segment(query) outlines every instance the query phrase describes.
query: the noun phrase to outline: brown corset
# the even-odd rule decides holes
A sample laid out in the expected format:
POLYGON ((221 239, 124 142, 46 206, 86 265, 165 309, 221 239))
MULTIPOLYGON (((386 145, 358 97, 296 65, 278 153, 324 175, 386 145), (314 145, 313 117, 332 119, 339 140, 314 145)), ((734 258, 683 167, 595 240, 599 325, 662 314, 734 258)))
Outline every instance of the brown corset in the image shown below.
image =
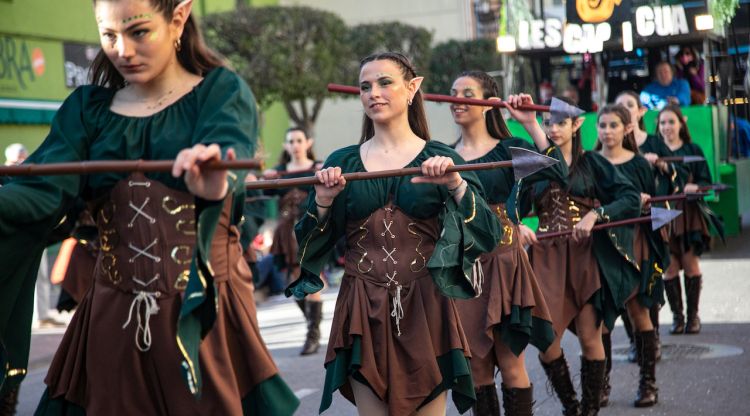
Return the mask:
POLYGON ((281 197, 279 201, 279 207, 280 221, 296 221, 300 216, 300 206, 307 197, 309 193, 296 188, 293 188, 281 197))
POLYGON ((535 201, 539 223, 538 232, 552 232, 563 231, 572 229, 574 225, 580 221, 582 217, 592 209, 596 207, 594 199, 573 196, 561 188, 559 184, 552 182, 545 192, 535 201))
POLYGON ((191 260, 196 239, 194 196, 169 188, 159 182, 148 179, 141 174, 137 173, 116 184, 106 201, 100 204, 95 212, 100 241, 100 250, 95 273, 98 284, 103 284, 128 293, 137 294, 141 292, 151 293, 157 298, 173 296, 183 290, 187 282, 191 260))
POLYGON ((347 244, 345 274, 368 280, 366 281, 388 289, 393 299, 393 309, 392 316, 396 318, 396 326, 400 334, 399 320, 403 318, 401 307, 401 297, 407 294, 411 282, 430 275, 427 267, 427 263, 434 250, 435 244, 439 237, 440 229, 437 218, 421 219, 413 219, 403 212, 400 208, 390 204, 375 211, 364 220, 348 222, 346 230, 347 244))
POLYGON ((514 234, 514 230, 516 229, 516 224, 513 223, 508 216, 505 203, 500 203, 496 204, 490 204, 489 206, 490 208, 500 221, 503 228, 503 235, 502 239, 498 243, 498 245, 505 246, 511 245, 516 237, 514 234))

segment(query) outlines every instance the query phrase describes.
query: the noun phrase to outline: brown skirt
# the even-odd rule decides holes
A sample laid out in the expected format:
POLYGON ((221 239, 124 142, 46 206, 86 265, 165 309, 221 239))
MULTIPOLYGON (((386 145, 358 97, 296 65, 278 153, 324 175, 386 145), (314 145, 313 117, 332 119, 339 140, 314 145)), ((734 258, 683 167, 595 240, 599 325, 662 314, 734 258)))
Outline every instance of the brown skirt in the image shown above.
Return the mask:
POLYGON ((94 278, 94 271, 96 263, 96 254, 82 243, 78 242, 73 249, 65 277, 62 283, 62 287, 71 297, 76 303, 80 303, 92 285, 94 278))
MULTIPOLYGON (((469 345, 464 335, 454 301, 440 294, 428 275, 410 282, 408 291, 402 294, 403 319, 399 323, 401 335, 396 334, 398 330, 391 315, 392 303, 387 287, 347 274, 342 280, 336 304, 325 362, 329 364, 336 359, 337 352, 352 347, 355 337, 361 337, 361 366, 358 371, 378 398, 387 403, 389 415, 409 415, 414 413, 444 380, 436 359, 456 349, 463 350, 465 356, 470 358, 469 345)), ((354 403, 354 397, 348 380, 340 389, 343 396, 354 403)))
POLYGON ((143 353, 135 347, 136 327, 136 311, 129 325, 123 328, 135 297, 108 284, 102 279, 96 279, 79 306, 51 364, 46 380, 49 398, 62 398, 84 408, 90 415, 214 415, 218 414, 239 415, 243 413, 241 400, 262 382, 276 375, 278 371, 260 336, 253 296, 252 276, 246 263, 242 258, 237 228, 222 222, 217 228, 211 254, 212 265, 216 273, 217 321, 200 346, 200 363, 203 376, 202 398, 198 401, 190 394, 180 370, 181 355, 176 340, 176 328, 181 302, 180 296, 161 297, 158 301, 159 311, 143 324, 151 329, 151 348, 143 353))
POLYGON ((562 335, 582 309, 587 304, 594 294, 602 288, 599 267, 593 251, 593 238, 589 238, 581 242, 576 243, 570 238, 563 237, 540 241, 529 248, 529 259, 537 278, 551 315, 555 332, 558 337, 562 335))
POLYGON ((672 230, 669 242, 669 250, 671 254, 677 257, 681 257, 684 253, 695 251, 695 255, 700 255, 709 248, 711 236, 708 225, 696 201, 678 201, 675 208, 683 211, 682 215, 672 222, 672 230), (685 243, 685 239, 688 239, 688 244, 685 243))
MULTIPOLYGON (((466 336, 470 343, 472 355, 478 357, 486 357, 501 339, 492 333, 505 321, 509 320, 514 309, 521 310, 530 309, 532 320, 539 324, 541 320, 551 323, 552 319, 546 302, 526 253, 518 241, 518 225, 507 224, 505 238, 492 252, 483 254, 480 259, 484 276, 481 295, 477 298, 465 300, 455 300, 466 336)), ((515 352, 520 353, 526 345, 508 345, 515 352)), ((547 346, 554 339, 547 339, 547 346)), ((537 348, 546 349, 544 344, 537 348)))

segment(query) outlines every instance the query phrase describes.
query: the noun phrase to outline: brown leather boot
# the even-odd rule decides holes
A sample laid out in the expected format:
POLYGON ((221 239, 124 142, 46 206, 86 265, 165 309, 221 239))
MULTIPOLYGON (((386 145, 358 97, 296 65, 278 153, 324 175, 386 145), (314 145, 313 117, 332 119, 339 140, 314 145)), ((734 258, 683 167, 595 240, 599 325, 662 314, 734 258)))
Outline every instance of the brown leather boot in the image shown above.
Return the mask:
POLYGON ((664 280, 665 287, 665 291, 673 316, 673 323, 670 332, 672 334, 680 334, 684 333, 685 327, 685 317, 683 313, 682 291, 680 277, 678 276, 670 280, 664 280))
POLYGON ((634 407, 649 407, 655 405, 658 401, 658 389, 656 386, 655 372, 656 362, 656 346, 657 342, 654 330, 645 332, 636 333, 636 345, 638 349, 640 372, 640 378, 638 391, 634 403, 634 407))
POLYGON ((685 278, 685 288, 687 303, 687 323, 685 329, 685 334, 696 334, 700 332, 701 328, 701 323, 698 315, 700 294, 702 289, 702 275, 692 276, 690 277, 686 275, 685 278))
POLYGON ((581 357, 581 379, 582 387, 581 416, 595 416, 599 414, 601 393, 604 385, 604 377, 606 369, 606 360, 588 360, 584 357, 581 357))
POLYGON ((16 386, 7 390, 0 399, 0 416, 12 416, 16 414, 16 410, 18 402, 19 386, 16 386))
POLYGON ((602 340, 604 348, 605 354, 605 359, 606 363, 605 370, 603 386, 601 391, 600 400, 600 407, 606 407, 608 406, 611 389, 610 379, 610 375, 612 367, 611 334, 607 333, 608 334, 602 334, 602 340))
POLYGON ((322 318, 322 309, 323 301, 316 301, 306 300, 305 304, 307 321, 308 323, 308 330, 306 340, 300 353, 300 355, 308 355, 316 353, 319 349, 320 333, 320 325, 322 318))
POLYGON ((533 407, 534 403, 533 396, 533 385, 527 388, 511 388, 507 387, 503 384, 501 386, 503 398, 503 402, 504 416, 533 416, 533 407))
POLYGON ((494 383, 490 385, 479 386, 475 390, 476 398, 477 400, 475 404, 472 408, 472 411, 475 416, 500 416, 500 406, 495 385, 494 383))
POLYGON ((558 358, 549 363, 544 363, 540 357, 540 362, 546 374, 549 381, 563 406, 563 416, 580 416, 580 404, 577 399, 576 392, 573 386, 567 363, 563 354, 558 358))
POLYGON ((662 306, 658 303, 654 303, 649 311, 651 321, 655 332, 656 342, 656 360, 657 362, 661 360, 661 347, 659 325, 659 313, 662 306))

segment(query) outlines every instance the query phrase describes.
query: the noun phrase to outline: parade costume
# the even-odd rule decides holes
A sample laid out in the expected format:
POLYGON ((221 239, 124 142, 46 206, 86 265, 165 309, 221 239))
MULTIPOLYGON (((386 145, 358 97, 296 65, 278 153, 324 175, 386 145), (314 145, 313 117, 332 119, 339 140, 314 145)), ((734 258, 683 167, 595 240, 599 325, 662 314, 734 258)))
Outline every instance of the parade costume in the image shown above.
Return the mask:
MULTIPOLYGON (((477 298, 456 301, 461 321, 471 348, 472 356, 471 365, 478 391, 478 407, 483 400, 479 397, 486 392, 490 401, 497 401, 497 396, 494 383, 482 386, 476 376, 498 367, 500 361, 499 350, 504 343, 514 354, 519 355, 530 342, 543 352, 555 340, 550 314, 525 250, 519 241, 518 217, 515 212, 509 214, 506 210, 506 202, 518 189, 512 169, 503 170, 477 171, 477 175, 484 189, 488 204, 500 221, 504 231, 503 239, 499 241, 493 251, 480 255, 484 278, 481 293, 477 298)), ((501 140, 488 154, 467 163, 479 163, 511 160, 509 146, 521 147, 536 151, 534 147, 522 139, 508 138, 501 140)), ((563 178, 568 174, 564 163, 558 163, 522 180, 524 186, 542 178, 563 178)), ((561 158, 556 148, 550 147, 546 151, 561 158)), ((513 395, 504 394, 509 398, 513 395)))
MULTIPOLYGON (((275 189, 266 191, 267 195, 279 195, 279 219, 277 227, 274 232, 270 253, 274 255, 274 262, 281 269, 287 268, 287 284, 299 276, 298 243, 294 231, 295 223, 301 219, 306 207, 305 202, 313 186, 301 186, 299 187, 275 189)), ((306 299, 298 300, 298 305, 306 319, 307 327, 306 340, 299 355, 315 354, 318 350, 321 336, 320 327, 322 316, 323 302, 306 299)), ((288 179, 312 176, 311 172, 305 170, 301 172, 287 171, 283 176, 288 179)), ((278 171, 286 171, 286 165, 281 164, 273 168, 278 171)), ((319 161, 313 161, 311 168, 318 165, 319 161)))
MULTIPOLYGON (((573 321, 587 303, 592 304, 600 321, 611 330, 617 317, 624 309, 624 302, 637 291, 640 270, 633 253, 633 230, 629 227, 617 227, 593 232, 591 237, 578 242, 567 236, 543 240, 529 247, 529 259, 537 276, 551 314, 556 334, 561 335, 567 327, 574 331, 573 321)), ((524 212, 529 211, 532 200, 539 219, 539 232, 568 231, 591 210, 596 210, 600 223, 639 216, 640 198, 633 185, 617 171, 607 160, 597 153, 588 151, 581 154, 576 166, 572 168, 566 181, 545 181, 535 184, 523 198, 524 212)), ((582 356, 582 403, 584 410, 598 409, 605 371, 605 361, 591 361, 582 356)), ((578 413, 578 404, 563 355, 551 363, 541 363, 569 415, 578 413)))
MULTIPOLYGON (((634 252, 636 263, 640 265, 641 277, 637 292, 635 296, 639 304, 650 310, 654 306, 658 307, 664 303, 664 284, 662 276, 666 266, 669 262, 669 253, 660 230, 652 230, 650 223, 635 225, 634 252)), ((640 378, 639 387, 635 403, 636 407, 653 406, 658 400, 658 390, 656 386, 655 369, 658 338, 656 329, 649 331, 635 331, 633 336, 636 349, 636 355, 640 370, 640 378)), ((639 193, 644 193, 655 196, 657 187, 652 168, 648 161, 637 153, 632 159, 626 162, 614 165, 616 169, 634 185, 639 193)), ((607 357, 608 363, 605 389, 609 388, 609 372, 611 368, 611 345, 607 357)))
MULTIPOLYGON (((461 413, 472 407, 475 397, 468 359, 471 355, 452 297, 469 298, 475 296, 481 274, 475 260, 482 253, 492 250, 501 237, 500 225, 484 201, 479 183, 473 173, 463 173, 468 186, 458 205, 445 187, 432 184, 412 184, 409 176, 350 182, 335 199, 325 219, 318 220, 314 191, 309 195, 306 214, 296 227, 300 250, 301 277, 287 289, 287 294, 299 298, 322 289, 319 274, 340 236, 345 236, 347 242, 345 273, 339 290, 325 362, 326 378, 320 412, 330 407, 333 393, 338 389, 350 402, 354 400, 349 378, 365 384, 387 406, 389 415, 410 415, 446 390, 453 389, 453 400, 461 413)), ((366 171, 358 144, 335 151, 326 162, 326 167, 341 167, 343 173, 366 171)), ((446 145, 429 140, 421 152, 405 167, 418 167, 431 156, 449 156, 459 164, 464 161, 446 145)))
MULTIPOLYGON (((685 253, 691 253, 697 257, 710 249, 711 229, 723 238, 723 226, 721 221, 709 207, 705 201, 701 200, 685 200, 676 202, 676 209, 683 210, 682 217, 674 221, 669 245, 670 253, 678 259, 685 253)), ((699 300, 702 287, 702 275, 692 276, 684 275, 687 307, 687 322, 683 313, 682 298, 682 289, 679 276, 665 281, 667 297, 673 314, 673 322, 672 333, 698 333, 701 327, 698 311, 699 300)), ((706 160, 698 162, 685 163, 677 168, 678 181, 683 186, 689 183, 705 186, 712 184, 712 179, 706 160)), ((671 152, 675 156, 698 156, 705 157, 701 148, 693 143, 685 143, 679 148, 671 152)))
MULTIPOLYGON (((0 203, 4 208, 0 217, 1 245, 4 263, 17 272, 2 282, 26 283, 41 250, 40 242, 60 220, 68 205, 79 196, 86 200, 97 224, 100 247, 91 289, 86 293, 62 340, 45 381, 49 385, 36 412, 41 415, 74 414, 183 414, 291 414, 299 403, 281 378, 260 336, 253 299, 252 277, 241 255, 238 227, 244 201, 244 183, 230 172, 228 196, 222 201, 208 201, 188 193, 182 178, 173 178, 170 173, 139 174, 104 173, 79 176, 29 177, 15 181, 0 191, 0 203), (19 247, 26 251, 33 246, 32 255, 18 255, 19 247)), ((109 108, 116 90, 92 85, 77 89, 58 111, 47 139, 29 160, 34 163, 87 160, 174 159, 179 151, 199 143, 217 143, 224 151, 232 147, 240 158, 252 157, 257 131, 254 100, 248 87, 235 73, 218 67, 179 100, 149 117, 131 117, 113 113, 109 108)))

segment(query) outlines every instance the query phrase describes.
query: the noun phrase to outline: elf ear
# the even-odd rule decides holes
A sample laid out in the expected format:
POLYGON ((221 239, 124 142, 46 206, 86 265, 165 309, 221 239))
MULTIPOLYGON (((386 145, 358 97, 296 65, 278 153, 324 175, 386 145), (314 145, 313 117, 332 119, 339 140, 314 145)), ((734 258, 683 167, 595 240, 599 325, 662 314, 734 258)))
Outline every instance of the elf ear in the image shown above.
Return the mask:
POLYGON ((411 93, 412 99, 414 96, 420 88, 422 83, 424 79, 424 77, 416 77, 412 79, 411 79, 408 84, 408 88, 411 93))

